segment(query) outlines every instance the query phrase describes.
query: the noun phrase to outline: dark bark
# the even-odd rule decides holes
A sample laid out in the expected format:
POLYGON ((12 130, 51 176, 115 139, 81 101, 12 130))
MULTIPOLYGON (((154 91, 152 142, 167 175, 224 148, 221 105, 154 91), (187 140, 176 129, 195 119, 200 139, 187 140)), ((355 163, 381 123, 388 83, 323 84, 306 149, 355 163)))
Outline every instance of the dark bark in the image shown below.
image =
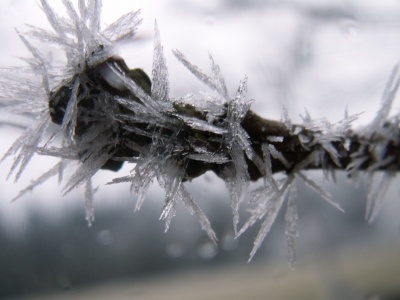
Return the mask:
MULTIPOLYGON (((374 154, 374 150, 367 146, 380 141, 378 136, 373 136, 369 140, 349 130, 345 138, 331 143, 339 155, 339 165, 334 162, 327 151, 320 144, 311 142, 319 132, 313 132, 300 125, 292 125, 291 130, 282 122, 263 119, 252 111, 248 111, 241 124, 250 137, 251 146, 258 156, 263 157, 262 145, 266 143, 271 144, 289 161, 290 167, 285 166, 280 160, 272 158, 272 173, 285 172, 290 173, 297 170, 297 166, 316 150, 321 150, 322 156, 321 162, 316 165, 308 165, 301 169, 345 169, 355 156, 366 156, 367 160, 357 169, 366 170, 378 161, 374 154), (310 143, 305 146, 300 142, 299 134, 309 139, 310 143), (283 142, 274 142, 267 139, 271 137, 283 137, 283 142), (347 149, 344 145, 349 145, 347 149)), ((106 67, 106 62, 75 76, 85 76, 86 86, 80 86, 78 93, 78 119, 75 131, 75 136, 82 136, 90 126, 96 126, 96 122, 87 122, 88 111, 95 106, 96 94, 101 93, 108 93, 112 96, 117 96, 140 102, 138 98, 125 89, 119 89, 112 86, 102 77, 102 68, 106 67)), ((125 158, 136 158, 151 145, 155 127, 147 124, 128 124, 135 127, 135 131, 127 130, 122 122, 118 128, 119 142, 110 150, 114 153, 113 157, 101 168, 116 171, 121 168, 125 158)), ((205 147, 209 152, 222 153, 229 156, 229 152, 225 140, 219 135, 194 129, 182 123, 182 127, 179 130, 178 137, 185 149, 190 149, 193 145, 205 147)), ((49 104, 52 121, 57 124, 61 124, 66 110, 75 78, 73 78, 51 94, 49 104)), ((232 163, 219 164, 209 163, 188 159, 183 154, 179 159, 186 160, 186 173, 185 180, 193 179, 211 170, 222 178, 227 169, 232 169, 232 163)), ((112 62, 117 63, 123 71, 149 94, 151 90, 151 81, 141 69, 129 70, 122 58, 111 58, 112 62)), ((177 113, 186 116, 206 120, 206 113, 198 111, 190 104, 174 106, 177 113)), ((391 156, 395 157, 390 167, 398 170, 400 165, 399 146, 390 141, 381 160, 391 156)), ((262 177, 261 171, 251 160, 246 157, 250 179, 256 180, 262 177)), ((114 104, 121 114, 135 114, 121 105, 114 104)), ((174 134, 170 129, 162 128, 160 133, 166 136, 174 134)), ((224 116, 222 116, 213 123, 219 126, 224 126, 224 116)))

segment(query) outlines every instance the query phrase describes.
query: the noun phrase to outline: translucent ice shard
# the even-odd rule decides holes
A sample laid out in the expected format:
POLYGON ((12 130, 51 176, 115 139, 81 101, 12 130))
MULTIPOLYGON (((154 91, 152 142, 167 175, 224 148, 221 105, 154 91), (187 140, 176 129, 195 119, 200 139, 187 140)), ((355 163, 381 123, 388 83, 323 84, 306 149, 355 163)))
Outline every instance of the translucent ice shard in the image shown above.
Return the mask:
POLYGON ((166 219, 166 231, 168 230, 170 222, 172 218, 175 214, 175 210, 177 199, 177 194, 179 189, 181 185, 184 174, 184 170, 181 165, 177 162, 173 160, 169 160, 165 162, 165 172, 163 178, 163 183, 165 191, 165 196, 164 207, 160 219, 166 219))
MULTIPOLYGON (((364 131, 364 136, 371 137, 373 133, 377 130, 381 129, 386 121, 387 121, 392 104, 400 84, 400 76, 396 73, 398 73, 398 65, 396 65, 391 74, 384 91, 381 102, 382 102, 381 107, 378 112, 374 119, 364 131)), ((389 139, 392 137, 388 137, 389 139)))
POLYGON ((200 223, 202 228, 207 234, 212 241, 216 244, 217 244, 217 238, 215 232, 214 232, 208 219, 206 216, 194 200, 190 194, 182 184, 179 190, 179 196, 181 197, 184 204, 187 208, 191 214, 195 214, 199 220, 200 223))
POLYGON ((137 30, 138 24, 139 26, 142 20, 138 18, 139 14, 140 14, 140 10, 134 12, 130 12, 124 15, 117 20, 102 31, 102 35, 113 43, 115 43, 123 39, 133 37, 137 30))
POLYGON ((188 68, 190 72, 196 76, 202 82, 213 90, 218 92, 219 90, 218 86, 217 86, 212 78, 205 74, 195 65, 191 64, 188 60, 181 52, 177 50, 173 50, 173 53, 178 60, 187 68, 188 68))
POLYGON ((210 52, 209 55, 211 63, 211 69, 214 76, 214 83, 218 92, 224 99, 228 99, 228 91, 226 86, 225 81, 221 73, 219 66, 215 64, 214 60, 210 52))
POLYGON ((163 52, 163 48, 161 44, 160 35, 159 30, 158 32, 157 22, 155 22, 155 26, 154 49, 153 65, 152 76, 152 89, 151 94, 154 99, 161 101, 169 101, 169 88, 168 73, 166 65, 165 58, 163 52))
POLYGON ((201 153, 199 154, 191 154, 187 155, 187 158, 200 161, 212 163, 222 164, 226 163, 230 161, 229 158, 223 155, 221 155, 217 153, 201 153))
POLYGON ((253 248, 250 254, 249 262, 251 260, 261 245, 262 242, 269 231, 276 218, 277 215, 283 203, 286 194, 294 179, 292 176, 289 176, 286 181, 281 188, 278 194, 277 194, 266 203, 267 208, 265 213, 265 217, 260 229, 255 239, 253 248))
POLYGON ((292 123, 287 110, 285 106, 283 106, 283 110, 282 117, 284 123, 286 127, 289 132, 292 132, 293 128, 292 123))
POLYGON ((284 137, 280 136, 267 136, 267 140, 270 142, 279 142, 279 143, 284 141, 284 137))
POLYGON ((86 183, 85 190, 85 205, 86 215, 86 219, 90 228, 95 219, 94 212, 93 202, 94 200, 93 195, 93 191, 91 179, 89 178, 86 183))
POLYGON ((263 156, 264 160, 265 171, 264 182, 265 180, 265 185, 271 187, 276 193, 278 192, 278 188, 275 179, 273 178, 272 167, 271 157, 269 148, 267 142, 262 145, 263 156))
POLYGON ((19 150, 19 154, 14 158, 14 162, 9 173, 8 178, 15 169, 19 166, 19 169, 16 175, 15 180, 17 181, 25 168, 35 153, 33 148, 38 146, 49 123, 49 116, 47 112, 44 112, 21 136, 22 137, 18 138, 7 152, 2 159, 3 160, 7 157, 16 154, 19 150))
POLYGON ((249 180, 249 176, 245 159, 243 151, 235 144, 232 148, 230 153, 234 164, 235 170, 225 173, 225 183, 227 187, 230 194, 232 210, 233 214, 233 222, 235 233, 237 230, 237 225, 239 221, 239 205, 243 198, 244 194, 247 189, 249 180))
POLYGON ((72 190, 77 187, 86 182, 109 160, 113 156, 108 147, 103 150, 93 154, 86 159, 80 166, 77 170, 71 177, 63 189, 64 195, 68 194, 72 190))
POLYGON ((330 204, 335 207, 339 210, 343 212, 344 212, 340 205, 333 200, 331 195, 321 186, 317 184, 317 183, 306 176, 300 172, 298 172, 297 175, 301 178, 302 178, 306 185, 308 187, 319 195, 324 199, 330 204))
POLYGON ((32 182, 29 186, 22 190, 20 192, 16 197, 11 200, 12 201, 14 201, 25 195, 27 193, 32 191, 33 189, 42 184, 52 177, 57 175, 58 173, 59 164, 56 165, 48 171, 43 174, 38 178, 32 182))
POLYGON ((270 152, 272 157, 279 160, 287 169, 289 169, 291 165, 290 164, 287 160, 283 155, 283 154, 276 149, 274 145, 270 144, 269 146, 268 144, 269 150, 270 152))
POLYGON ((203 131, 207 131, 213 133, 222 135, 228 132, 228 130, 222 127, 220 127, 210 124, 207 122, 197 118, 193 117, 189 117, 178 115, 176 116, 180 118, 181 119, 188 125, 194 129, 200 130, 203 131))
POLYGON ((295 252, 296 244, 296 239, 298 235, 297 222, 297 206, 295 201, 296 197, 296 189, 294 185, 290 189, 289 194, 285 216, 285 231, 287 240, 289 256, 288 257, 289 264, 291 268, 295 268, 294 267, 296 260, 296 250, 295 252))
POLYGON ((61 127, 63 131, 67 132, 66 136, 71 138, 71 141, 74 135, 75 128, 77 124, 77 115, 78 111, 77 104, 78 90, 80 82, 79 77, 76 77, 72 90, 70 99, 68 102, 67 108, 63 119, 62 125, 61 127))
POLYGON ((368 223, 372 223, 378 214, 381 208, 384 201, 383 201, 392 181, 395 176, 395 172, 392 170, 386 170, 380 182, 377 190, 375 194, 373 194, 373 185, 374 181, 372 175, 370 175, 368 183, 367 203, 366 212, 366 218, 368 221, 368 223))

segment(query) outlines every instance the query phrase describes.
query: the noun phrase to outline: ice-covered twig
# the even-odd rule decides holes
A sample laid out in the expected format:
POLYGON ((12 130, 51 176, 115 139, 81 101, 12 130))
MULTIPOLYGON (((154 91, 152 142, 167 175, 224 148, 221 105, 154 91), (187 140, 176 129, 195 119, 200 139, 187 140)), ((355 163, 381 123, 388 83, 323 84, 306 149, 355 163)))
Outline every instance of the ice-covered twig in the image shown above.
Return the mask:
POLYGON ((400 168, 400 116, 389 117, 390 109, 400 84, 397 67, 393 70, 382 97, 382 106, 373 122, 361 131, 352 129, 351 124, 359 115, 348 115, 347 109, 343 120, 334 124, 324 118, 314 120, 306 110, 302 124, 293 124, 285 107, 281 121, 266 120, 251 111, 252 100, 247 99, 247 76, 239 83, 239 87, 231 94, 220 68, 209 53, 211 76, 201 70, 177 50, 173 51, 176 58, 211 91, 203 93, 202 101, 190 102, 194 93, 176 99, 171 98, 167 64, 158 27, 155 22, 153 65, 151 80, 142 69, 130 69, 115 51, 117 42, 134 36, 140 22, 139 11, 127 13, 105 29, 101 29, 101 0, 79 1, 77 11, 69 0, 62 0, 68 17, 61 17, 52 8, 47 0, 41 0, 42 8, 54 31, 49 31, 30 26, 27 34, 17 33, 34 58, 23 59, 29 66, 22 68, 7 68, 0 71, 0 108, 10 113, 26 117, 31 115, 36 119, 15 142, 3 158, 15 157, 10 174, 19 167, 16 176, 17 180, 35 154, 59 157, 60 162, 22 191, 18 198, 56 174, 62 182, 65 165, 75 160, 77 167, 63 186, 64 195, 85 183, 86 217, 89 225, 94 221, 92 177, 101 169, 119 171, 124 161, 136 163, 130 175, 114 179, 111 184, 130 182, 132 192, 138 196, 136 210, 140 209, 151 184, 156 180, 166 191, 161 219, 165 220, 167 230, 175 212, 176 203, 181 200, 191 213, 197 216, 202 227, 215 244, 217 238, 207 218, 185 187, 185 183, 211 170, 225 181, 231 200, 234 230, 238 236, 259 219, 264 219, 250 255, 251 260, 269 231, 288 193, 289 197, 285 216, 290 265, 294 266, 297 211, 295 200, 294 178, 299 177, 310 188, 338 209, 343 210, 324 189, 301 172, 311 169, 319 169, 328 174, 341 169, 353 177, 365 169, 370 175, 366 217, 370 223, 375 218, 382 204, 382 199, 393 176, 400 168), (62 67, 54 67, 28 39, 35 39, 64 50, 68 62, 62 67), (250 192, 251 216, 238 231, 239 207, 245 199, 250 182, 263 178, 263 186, 250 192), (385 173, 377 191, 373 190, 373 174, 381 169, 385 173), (41 142, 47 130, 53 130, 46 144, 41 142), (286 176, 278 181, 274 174, 281 172, 286 176))

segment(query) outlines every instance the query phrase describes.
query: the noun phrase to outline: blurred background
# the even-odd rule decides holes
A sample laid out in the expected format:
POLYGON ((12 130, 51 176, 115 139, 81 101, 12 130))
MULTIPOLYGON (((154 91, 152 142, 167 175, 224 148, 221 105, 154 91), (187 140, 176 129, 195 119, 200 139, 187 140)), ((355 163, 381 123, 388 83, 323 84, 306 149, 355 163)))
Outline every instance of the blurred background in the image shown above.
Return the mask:
MULTIPOLYGON (((229 197, 223 181, 210 173, 185 184, 208 217, 219 239, 218 246, 214 246, 201 229, 197 219, 180 206, 168 232, 164 233, 164 222, 159 220, 164 198, 163 190, 156 183, 152 186, 141 211, 134 212, 136 198, 130 194, 128 184, 105 186, 112 178, 127 175, 134 165, 127 164, 117 173, 101 170, 94 178, 94 186, 100 186, 95 198, 95 223, 89 228, 85 220, 83 190, 77 190, 62 198, 56 177, 14 203, 9 201, 32 181, 56 163, 49 157, 36 157, 17 184, 6 178, 13 159, 7 159, 0 166, 0 298, 5 299, 315 299, 400 299, 400 205, 398 180, 394 181, 387 195, 383 209, 373 224, 368 225, 364 219, 366 196, 366 178, 362 175, 357 185, 349 184, 345 173, 338 173, 337 184, 324 181, 321 172, 306 172, 314 180, 321 182, 347 212, 341 213, 305 187, 302 181, 296 182, 298 193, 299 234, 297 252, 298 262, 294 271, 288 268, 283 209, 253 261, 246 263, 259 227, 259 222, 238 239, 233 239, 232 216, 229 197)), ((151 75, 154 21, 157 20, 169 70, 172 97, 181 97, 190 92, 205 89, 172 55, 171 49, 179 49, 193 63, 210 75, 209 52, 220 66, 230 93, 234 94, 243 76, 248 75, 248 99, 255 99, 252 109, 263 117, 277 120, 281 118, 283 104, 294 122, 300 122, 305 107, 314 118, 327 117, 332 123, 342 120, 346 106, 350 114, 364 112, 355 123, 355 127, 366 125, 375 116, 387 78, 400 59, 400 1, 320 0, 285 1, 237 0, 202 1, 198 0, 151 0, 143 1, 103 0, 103 26, 109 24, 127 12, 141 8, 143 21, 134 40, 120 46, 120 53, 131 68, 142 68, 151 75)), ((23 32, 28 24, 51 29, 36 0, 3 0, 0 9, 0 67, 23 65, 19 58, 30 56, 15 32, 15 28, 23 32)), ((1 125, 0 155, 4 154, 23 129, 13 126, 1 125)), ((64 59, 60 52, 43 44, 39 49, 56 63, 64 59)), ((50 3, 60 15, 65 11, 60 0, 50 3)), ((391 113, 399 113, 400 101, 396 99, 391 113)), ((245 202, 241 212, 241 225, 247 218, 245 202)))

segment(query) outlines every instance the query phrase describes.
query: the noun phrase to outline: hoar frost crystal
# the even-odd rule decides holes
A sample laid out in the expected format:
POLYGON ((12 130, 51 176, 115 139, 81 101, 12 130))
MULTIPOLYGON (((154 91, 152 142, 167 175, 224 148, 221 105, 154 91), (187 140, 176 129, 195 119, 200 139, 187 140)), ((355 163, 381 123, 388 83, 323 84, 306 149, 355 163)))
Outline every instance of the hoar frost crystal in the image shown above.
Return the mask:
POLYGON ((86 215, 89 226, 94 220, 92 177, 99 169, 119 170, 124 161, 134 162, 135 166, 129 175, 113 179, 109 184, 130 183, 132 192, 137 195, 136 210, 140 209, 149 188, 155 178, 165 191, 165 200, 160 218, 165 220, 167 230, 174 214, 177 202, 182 201, 189 211, 197 216, 202 227, 213 242, 217 244, 217 238, 207 218, 183 183, 212 170, 225 181, 232 203, 234 229, 238 237, 259 219, 263 220, 250 255, 251 260, 269 231, 286 199, 287 205, 285 217, 290 266, 294 266, 297 231, 297 217, 295 179, 299 178, 311 189, 336 208, 343 210, 325 189, 301 172, 306 169, 322 169, 327 178, 338 169, 345 169, 353 179, 361 169, 369 173, 366 217, 370 223, 377 214, 387 187, 399 167, 399 116, 389 119, 389 111, 400 81, 396 67, 391 76, 382 99, 382 107, 371 125, 357 132, 352 130, 350 125, 359 115, 348 116, 334 125, 325 119, 314 119, 306 112, 301 125, 293 125, 285 109, 281 122, 262 119, 250 110, 251 100, 246 100, 247 76, 241 81, 235 93, 230 95, 219 67, 210 55, 212 76, 208 76, 177 50, 173 51, 176 58, 212 92, 204 94, 204 100, 191 103, 192 94, 176 99, 170 97, 168 72, 158 29, 155 23, 153 71, 150 78, 140 69, 131 70, 114 50, 118 41, 133 38, 140 23, 139 11, 126 14, 105 29, 101 29, 101 0, 79 0, 77 11, 69 0, 63 0, 68 17, 61 17, 52 9, 47 0, 41 0, 42 7, 54 31, 48 31, 32 26, 28 32, 17 34, 33 56, 25 59, 27 68, 2 68, 0 75, 0 108, 9 113, 35 117, 35 121, 14 143, 2 159, 13 156, 14 160, 9 176, 16 171, 15 180, 19 178, 34 154, 58 157, 59 162, 20 193, 14 200, 22 196, 50 178, 58 175, 64 195, 84 184, 86 215), (28 40, 33 39, 64 49, 68 63, 63 67, 54 67, 28 40), (239 206, 247 194, 251 208, 249 218, 239 230, 239 206), (374 174, 378 170, 386 170, 377 191, 372 190, 374 174), (249 181, 263 178, 263 185, 247 193, 249 181), (42 139, 51 122, 58 125, 47 140, 42 139), (64 180, 63 175, 65 168, 75 168, 73 175, 64 180), (280 171, 286 176, 277 179, 273 176, 280 171), (18 76, 21 71, 27 76, 18 76))

